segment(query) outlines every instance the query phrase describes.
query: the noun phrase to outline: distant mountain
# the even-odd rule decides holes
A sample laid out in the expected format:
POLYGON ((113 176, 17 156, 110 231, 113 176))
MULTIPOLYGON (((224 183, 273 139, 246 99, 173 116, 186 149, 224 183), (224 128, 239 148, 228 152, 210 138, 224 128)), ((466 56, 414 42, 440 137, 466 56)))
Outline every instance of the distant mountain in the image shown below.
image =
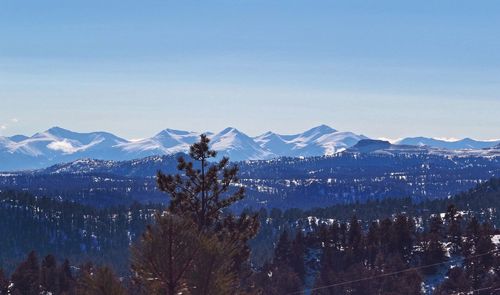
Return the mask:
MULTIPOLYGON (((152 137, 139 140, 130 141, 105 132, 78 133, 58 127, 54 127, 29 137, 22 135, 17 135, 10 137, 0 137, 0 171, 6 171, 36 169, 47 167, 55 164, 73 161, 79 159, 89 159, 122 161, 160 155, 169 155, 186 152, 192 144, 198 140, 201 133, 169 129, 164 130, 152 137)), ((283 156, 290 157, 301 157, 328 155, 352 146, 365 137, 348 132, 339 132, 328 126, 322 125, 299 134, 293 135, 281 135, 270 132, 260 136, 253 138, 234 128, 227 128, 216 134, 209 132, 205 132, 211 139, 211 147, 218 152, 218 157, 227 156, 234 161, 271 159, 283 156)))
POLYGON ((405 145, 424 146, 428 146, 438 148, 451 149, 455 150, 462 149, 480 149, 492 147, 496 145, 500 144, 500 140, 496 141, 480 141, 467 138, 460 140, 453 141, 449 141, 431 138, 421 137, 408 137, 410 138, 405 138, 396 142, 396 144, 405 145))
POLYGON ((0 170, 31 169, 41 167, 45 167, 56 163, 65 162, 87 157, 103 159, 119 160, 120 157, 116 146, 127 141, 109 133, 103 132, 81 133, 74 132, 54 126, 53 128, 29 137, 17 135, 10 139, 0 141, 0 170))
POLYGON ((322 125, 311 129, 303 133, 294 135, 282 135, 271 132, 268 132, 255 138, 256 142, 273 153, 281 156, 298 157, 305 157, 323 155, 330 155, 343 150, 354 145, 361 139, 367 139, 367 137, 349 132, 340 132, 326 125, 322 125))
POLYGON ((368 153, 390 155, 399 155, 403 154, 412 155, 420 155, 424 154, 441 156, 446 157, 484 157, 482 158, 500 157, 500 146, 480 149, 453 149, 439 148, 423 145, 390 144, 390 142, 381 140, 364 139, 359 141, 356 145, 346 150, 345 153, 368 153))
MULTIPOLYGON (((415 201, 447 197, 476 185, 491 178, 500 176, 500 149, 468 150, 461 152, 424 147, 393 145, 385 141, 369 140, 362 140, 355 146, 331 156, 300 158, 281 158, 263 161, 249 161, 239 162, 241 184, 245 186, 247 193, 246 201, 239 208, 249 206, 256 208, 263 206, 270 208, 302 208, 321 207, 338 203, 350 203, 372 199, 410 197, 415 201)), ((168 174, 176 173, 177 155, 150 157, 127 161, 115 161, 84 159, 57 165, 37 171, 0 173, 0 189, 13 189, 69 199, 100 206, 107 202, 114 204, 135 200, 143 202, 154 202, 165 200, 164 195, 158 192, 154 176, 159 169, 168 174)), ((234 130, 223 134, 233 134, 234 130)))
MULTIPOLYGON (((10 137, 0 137, 0 171, 9 171, 38 169, 61 163, 70 162, 79 159, 89 159, 122 161, 162 155, 170 155, 188 152, 189 146, 198 140, 201 133, 170 129, 166 129, 151 137, 138 140, 128 140, 106 132, 79 133, 58 127, 53 127, 43 132, 37 133, 32 136, 17 135, 10 137)), ((233 161, 256 160, 266 160, 282 157, 311 157, 327 155, 333 155, 351 148, 361 141, 361 145, 350 152, 365 152, 369 149, 380 152, 410 152, 451 154, 462 153, 482 155, 496 154, 496 152, 488 149, 500 144, 500 141, 477 141, 469 139, 453 142, 421 137, 404 139, 389 147, 384 148, 378 147, 374 149, 378 142, 364 142, 368 137, 350 132, 338 131, 326 125, 321 125, 298 134, 284 135, 270 131, 257 137, 251 137, 235 128, 229 127, 217 133, 205 132, 211 138, 211 147, 218 152, 218 157, 227 156, 233 161)))
POLYGON ((15 135, 7 138, 11 140, 11 141, 18 142, 22 141, 29 138, 28 136, 22 135, 15 135))
POLYGON ((198 140, 201 133, 184 131, 169 129, 165 129, 153 137, 135 141, 125 142, 117 146, 121 151, 124 159, 131 159, 157 155, 168 155, 188 151, 190 145, 191 145, 198 140))
POLYGON ((371 140, 365 139, 360 141, 355 145, 351 148, 346 151, 352 152, 367 153, 368 153, 391 148, 392 144, 388 141, 378 140, 371 140))
POLYGON ((29 173, 33 175, 48 174, 82 174, 105 175, 120 175, 120 176, 137 178, 139 177, 146 178, 155 176, 157 171, 161 170, 166 173, 173 173, 177 172, 177 160, 179 156, 188 157, 184 154, 172 154, 174 155, 153 156, 126 161, 98 160, 92 159, 81 159, 66 163, 58 164, 43 169, 35 170, 29 173))
POLYGON ((260 145, 250 137, 234 128, 230 127, 211 137, 211 148, 218 152, 219 157, 222 156, 226 156, 235 161, 250 160, 260 160, 273 158, 279 156, 278 154, 274 154, 270 151, 260 145))

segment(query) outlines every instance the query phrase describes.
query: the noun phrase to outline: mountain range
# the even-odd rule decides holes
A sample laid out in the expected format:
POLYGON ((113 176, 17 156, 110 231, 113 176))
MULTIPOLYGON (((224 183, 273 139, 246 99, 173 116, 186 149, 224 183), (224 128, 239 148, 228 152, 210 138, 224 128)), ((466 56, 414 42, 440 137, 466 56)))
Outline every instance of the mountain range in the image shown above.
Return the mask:
MULTIPOLYGON (((270 208, 301 208, 322 207, 340 203, 362 202, 372 199, 410 197, 416 201, 444 198, 473 187, 479 183, 500 176, 500 148, 493 147, 484 149, 454 150, 417 146, 392 144, 387 141, 362 139, 354 146, 330 156, 312 157, 280 158, 262 161, 244 161, 238 163, 240 184, 245 187, 247 195, 246 201, 237 206, 241 210, 247 206, 258 208, 264 206, 270 208)), ((133 201, 158 203, 165 201, 165 196, 158 191, 155 176, 159 170, 167 174, 177 174, 177 159, 181 154, 154 156, 124 161, 82 159, 54 165, 47 168, 27 171, 0 173, 0 190, 14 190, 31 192, 37 195, 50 196, 80 202, 94 206, 105 206, 129 204, 133 201)))
MULTIPOLYGON (((18 135, 7 137, 0 137, 0 171, 26 170, 44 168, 55 164, 67 162, 85 158, 108 160, 129 160, 158 155, 170 155, 188 151, 190 145, 197 141, 202 133, 178 130, 166 129, 151 137, 139 140, 128 140, 106 132, 79 133, 58 127, 53 127, 43 132, 37 133, 32 136, 18 135)), ((227 128, 217 133, 205 132, 211 139, 211 148, 217 151, 219 157, 226 156, 235 161, 252 160, 265 160, 281 157, 305 157, 331 155, 355 146, 359 141, 369 139, 365 136, 351 132, 339 131, 325 125, 321 125, 298 134, 288 135, 278 134, 270 131, 256 137, 252 137, 232 127, 227 128)), ((453 142, 421 137, 416 138, 405 138, 395 143, 398 145, 427 146, 445 149, 481 149, 499 145, 500 141, 478 141, 467 139, 453 142)))
POLYGON ((427 146, 439 148, 460 150, 458 149, 478 149, 489 148, 496 145, 500 144, 500 140, 482 141, 475 140, 470 138, 466 138, 459 140, 454 140, 454 141, 422 137, 409 137, 397 141, 394 143, 401 145, 427 146))

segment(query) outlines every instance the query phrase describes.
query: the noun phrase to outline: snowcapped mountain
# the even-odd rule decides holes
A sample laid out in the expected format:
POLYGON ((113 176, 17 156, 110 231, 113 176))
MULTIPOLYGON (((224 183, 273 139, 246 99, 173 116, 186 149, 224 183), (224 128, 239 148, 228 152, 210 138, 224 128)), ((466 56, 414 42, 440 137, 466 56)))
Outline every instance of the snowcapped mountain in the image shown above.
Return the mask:
POLYGON ((235 161, 248 160, 257 160, 268 159, 279 156, 273 153, 264 147, 260 146, 255 140, 234 128, 230 127, 211 137, 211 148, 218 152, 218 156, 226 156, 235 161))
MULTIPOLYGON (((189 146, 198 140, 201 133, 184 131, 169 129, 165 129, 153 137, 134 141, 125 142, 116 146, 123 152, 125 158, 129 159, 146 157, 156 155, 166 155, 189 151, 189 146)), ((211 135, 211 132, 206 134, 211 135)))
POLYGON ((271 132, 268 132, 255 138, 255 141, 274 154, 282 156, 286 156, 297 157, 301 156, 305 157, 323 155, 330 155, 355 145, 360 139, 367 139, 367 137, 349 132, 340 132, 326 125, 321 125, 299 134, 293 135, 282 135, 271 132))
POLYGON ((408 137, 394 143, 404 145, 425 146, 455 150, 462 149, 480 149, 492 147, 496 145, 500 144, 500 140, 494 141, 481 141, 475 140, 468 138, 452 141, 432 138, 422 137, 408 137))
POLYGON ((74 132, 58 127, 54 127, 44 132, 38 133, 29 138, 22 140, 11 145, 11 149, 12 153, 21 153, 33 156, 40 156, 47 157, 49 160, 55 158, 65 158, 72 159, 84 157, 91 157, 117 159, 114 147, 119 144, 127 141, 110 133, 104 132, 80 133, 74 132))
POLYGON ((380 140, 364 139, 359 141, 356 145, 346 150, 345 153, 371 153, 387 155, 405 154, 418 155, 416 154, 436 155, 446 157, 468 157, 491 158, 495 158, 500 157, 500 147, 494 147, 479 149, 453 149, 441 148, 419 145, 412 145, 392 144, 388 141, 380 140))
POLYGON ((121 159, 114 146, 127 141, 109 133, 103 132, 81 133, 74 132, 57 127, 54 127, 45 131, 29 137, 17 135, 13 139, 9 139, 0 141, 0 169, 4 170, 23 169, 30 169, 47 166, 57 163, 76 160, 76 159, 90 157, 95 158, 115 160, 121 159))
POLYGON ((29 138, 28 136, 22 135, 15 135, 7 138, 11 140, 11 141, 18 142, 22 141, 29 138))
MULTIPOLYGON (((89 159, 123 161, 162 155, 173 155, 179 153, 185 153, 189 150, 189 146, 198 140, 201 133, 169 129, 165 129, 152 137, 139 140, 127 140, 106 132, 79 133, 57 127, 53 127, 43 132, 37 133, 30 137, 22 135, 17 135, 10 137, 0 137, 0 171, 8 171, 44 168, 56 164, 70 162, 79 159, 89 159)), ((304 157, 330 155, 352 148, 359 142, 369 138, 350 132, 338 131, 326 125, 321 125, 301 133, 289 135, 278 134, 271 131, 256 137, 251 137, 232 127, 223 130, 216 134, 207 132, 211 140, 211 148, 218 152, 218 157, 227 156, 233 161, 252 160, 265 160, 280 157, 304 157)), ((494 150, 493 146, 500 146, 500 141, 477 141, 468 139, 452 142, 428 138, 420 137, 403 139, 395 145, 391 145, 390 150, 403 150, 407 152, 422 152, 427 151, 452 154, 463 153, 483 155, 498 154, 498 147, 494 150)), ((362 142, 361 150, 374 148, 374 143, 362 142)), ((387 151, 387 148, 383 149, 379 141, 377 149, 387 151)))

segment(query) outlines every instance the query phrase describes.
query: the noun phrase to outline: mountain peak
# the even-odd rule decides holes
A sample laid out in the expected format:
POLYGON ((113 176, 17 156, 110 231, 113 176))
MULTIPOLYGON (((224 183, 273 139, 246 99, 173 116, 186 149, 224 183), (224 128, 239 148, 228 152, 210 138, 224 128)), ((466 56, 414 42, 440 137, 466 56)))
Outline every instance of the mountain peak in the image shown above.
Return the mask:
POLYGON ((28 136, 17 134, 19 135, 16 135, 8 137, 8 139, 10 139, 12 141, 16 142, 20 142, 29 138, 28 136))
POLYGON ((167 128, 161 131, 157 134, 156 133, 155 137, 166 137, 187 136, 193 135, 196 133, 194 132, 186 131, 167 128))
POLYGON ((336 132, 337 130, 334 129, 327 125, 323 124, 312 128, 309 130, 307 131, 315 131, 328 133, 332 132, 336 132))
POLYGON ((488 148, 496 145, 499 142, 491 141, 480 141, 469 138, 465 138, 460 140, 450 140, 433 138, 419 137, 410 137, 399 140, 396 144, 404 145, 423 146, 427 146, 431 147, 448 149, 452 150, 467 149, 477 149, 488 148))
POLYGON ((56 126, 55 126, 45 131, 47 132, 54 135, 64 134, 75 133, 71 131, 70 130, 66 129, 56 126))
POLYGON ((188 135, 194 133, 194 132, 187 131, 181 130, 179 130, 168 128, 163 131, 165 131, 171 134, 180 135, 188 135))
POLYGON ((348 149, 348 151, 353 152, 369 153, 372 152, 380 150, 388 149, 392 146, 390 142, 388 141, 382 140, 366 139, 362 139, 356 144, 352 147, 348 149))
POLYGON ((219 133, 220 134, 224 135, 226 134, 233 133, 237 134, 241 134, 241 132, 237 129, 233 127, 228 127, 226 128, 219 133))

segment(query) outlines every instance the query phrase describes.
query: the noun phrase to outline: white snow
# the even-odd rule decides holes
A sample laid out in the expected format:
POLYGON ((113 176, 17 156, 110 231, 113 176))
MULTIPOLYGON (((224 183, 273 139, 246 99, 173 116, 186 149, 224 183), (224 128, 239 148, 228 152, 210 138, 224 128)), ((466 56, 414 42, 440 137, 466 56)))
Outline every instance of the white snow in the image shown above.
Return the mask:
MULTIPOLYGON (((30 137, 16 136, 15 140, 0 136, 0 157, 6 157, 12 159, 14 163, 23 163, 19 169, 39 168, 39 165, 47 165, 70 161, 82 158, 90 158, 114 160, 129 160, 151 156, 174 154, 188 151, 190 145, 199 140, 200 133, 196 132, 166 129, 151 137, 142 139, 126 140, 106 132, 79 133, 55 127, 30 137)), ((206 133, 211 140, 211 147, 218 152, 219 157, 227 156, 236 161, 245 160, 267 160, 279 157, 294 157, 301 158, 313 156, 334 156, 354 146, 358 141, 367 137, 350 132, 338 131, 326 125, 322 125, 298 134, 286 135, 269 132, 253 138, 231 127, 216 134, 206 133)), ((397 153, 426 153, 447 156, 451 161, 455 157, 461 157, 466 156, 494 158, 500 156, 500 148, 493 148, 453 150, 449 149, 394 145, 390 148, 374 151, 390 155, 397 153)), ((482 142, 465 139, 465 144, 477 144, 482 142)), ((414 140, 425 140, 425 138, 415 138, 414 140)))

